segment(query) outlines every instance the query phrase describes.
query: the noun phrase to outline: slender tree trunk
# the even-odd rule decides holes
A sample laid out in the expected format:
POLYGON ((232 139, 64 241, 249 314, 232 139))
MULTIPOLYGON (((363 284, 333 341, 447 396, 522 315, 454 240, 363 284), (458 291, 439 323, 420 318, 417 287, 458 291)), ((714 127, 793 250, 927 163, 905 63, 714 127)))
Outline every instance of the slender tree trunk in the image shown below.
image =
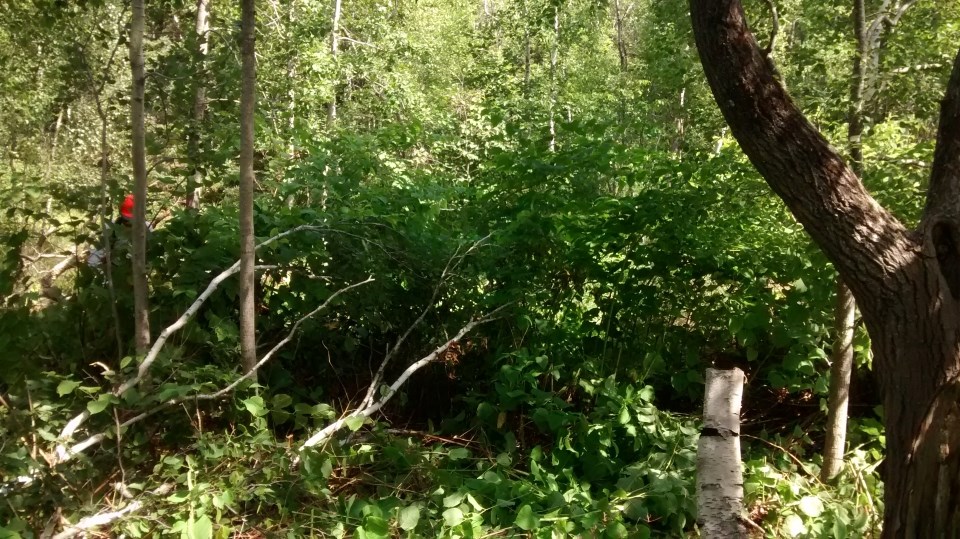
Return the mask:
MULTIPOLYGON (((832 349, 828 409, 821 480, 826 482, 834 479, 842 468, 847 424, 850 379, 854 360, 852 342, 854 337, 856 304, 850 290, 838 275, 836 286, 836 299, 834 317, 834 330, 835 340, 832 349)), ((853 0, 853 26, 856 43, 851 80, 851 95, 848 117, 848 143, 851 169, 862 181, 863 175, 862 138, 863 124, 864 89, 865 21, 863 0, 853 0)))
POLYGON ((833 264, 854 295, 872 341, 875 368, 884 403, 886 433, 884 538, 955 537, 960 531, 960 53, 956 58, 942 105, 935 153, 924 211, 917 230, 909 230, 871 197, 855 174, 795 106, 772 71, 748 26, 739 0, 690 0, 694 34, 704 70, 718 105, 743 151, 833 264))
POLYGON ((832 480, 838 475, 842 467, 847 423, 850 379, 853 365, 853 352, 852 343, 855 326, 855 313, 856 305, 852 294, 839 276, 836 281, 836 291, 834 317, 835 339, 832 350, 828 402, 828 415, 826 427, 826 437, 820 479, 825 482, 832 480))
POLYGON ((194 93, 193 118, 189 142, 189 151, 193 167, 193 173, 188 178, 186 192, 186 207, 193 209, 198 209, 204 179, 203 167, 200 162, 200 141, 206 106, 206 90, 205 86, 206 72, 206 60, 209 44, 208 40, 209 32, 208 12, 209 0, 197 0, 196 31, 198 43, 197 58, 196 87, 194 93))
POLYGON ((705 539, 734 539, 747 537, 746 529, 742 520, 743 500, 743 484, 740 448, 740 412, 743 390, 744 372, 737 368, 725 369, 707 368, 704 403, 704 423, 698 443, 697 470, 698 524, 705 539))
POLYGON ((560 35, 560 5, 555 5, 554 12, 553 39, 550 58, 550 86, 549 109, 549 132, 550 136, 549 149, 551 152, 555 151, 556 136, 555 119, 555 111, 557 99, 557 85, 558 87, 557 75, 560 35))
POLYGON ((132 164, 134 180, 134 196, 135 200, 132 227, 132 260, 134 299, 135 345, 137 354, 146 354, 150 343, 149 308, 148 300, 149 294, 146 266, 146 235, 147 231, 146 210, 147 185, 145 157, 144 104, 145 79, 143 49, 144 19, 144 0, 133 0, 132 9, 130 48, 130 58, 132 77, 131 108, 132 142, 132 164))
POLYGON ((241 262, 239 275, 240 283, 240 337, 242 364, 245 372, 250 372, 257 364, 255 330, 255 250, 253 212, 254 184, 254 153, 255 127, 254 120, 256 75, 255 60, 255 34, 256 17, 254 0, 242 0, 241 44, 242 66, 240 135, 241 135, 240 167, 240 197, 239 204, 240 224, 241 262))
MULTIPOLYGON (((341 0, 333 0, 333 11, 330 44, 331 55, 334 65, 337 65, 339 53, 339 40, 341 11, 342 5, 341 0)), ((333 124, 337 118, 337 92, 335 91, 328 107, 328 123, 333 124)))

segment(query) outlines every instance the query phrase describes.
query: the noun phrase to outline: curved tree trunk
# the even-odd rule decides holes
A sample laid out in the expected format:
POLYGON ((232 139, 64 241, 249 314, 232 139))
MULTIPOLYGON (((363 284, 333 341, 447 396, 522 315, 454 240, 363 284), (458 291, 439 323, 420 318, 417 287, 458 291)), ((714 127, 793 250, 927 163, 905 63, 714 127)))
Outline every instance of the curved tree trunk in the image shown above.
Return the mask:
POLYGON ((147 187, 145 157, 144 100, 145 79, 143 49, 144 19, 144 0, 133 0, 129 48, 132 78, 131 107, 132 142, 132 164, 134 180, 134 195, 135 199, 132 228, 132 258, 135 332, 134 339, 137 354, 146 354, 150 344, 149 307, 148 301, 149 293, 146 271, 146 234, 147 230, 146 209, 147 187))
POLYGON ((254 118, 256 73, 255 68, 255 29, 256 17, 254 0, 242 0, 242 73, 240 133, 241 131, 239 210, 241 251, 240 249, 240 338, 242 361, 244 372, 251 372, 257 363, 255 333, 255 256, 253 215, 254 169, 253 165, 255 132, 254 118))
POLYGON ((868 194, 860 181, 818 131, 803 116, 780 85, 747 26, 739 0, 690 0, 694 33, 704 70, 721 112, 746 155, 836 267, 856 299, 873 342, 874 362, 883 397, 887 438, 884 537, 952 537, 960 531, 960 283, 960 56, 956 58, 941 112, 937 146, 924 215, 917 231, 908 230, 868 194))

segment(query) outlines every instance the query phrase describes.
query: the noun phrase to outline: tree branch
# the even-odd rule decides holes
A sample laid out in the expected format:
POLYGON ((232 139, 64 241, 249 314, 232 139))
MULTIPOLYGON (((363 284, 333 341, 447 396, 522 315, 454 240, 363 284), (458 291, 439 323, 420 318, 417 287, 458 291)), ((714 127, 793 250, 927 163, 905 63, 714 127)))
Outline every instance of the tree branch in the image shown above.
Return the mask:
POLYGON ((377 371, 373 377, 366 393, 358 408, 364 408, 372 403, 375 393, 383 378, 386 367, 413 330, 420 324, 435 304, 441 289, 451 274, 459 265, 462 260, 490 238, 489 234, 475 242, 465 251, 461 254, 461 245, 448 260, 429 301, 419 316, 398 339, 396 343, 388 350, 377 371))
MULTIPOLYGON (((172 324, 164 329, 155 341, 139 366, 137 374, 129 378, 112 392, 119 397, 140 383, 146 376, 150 368, 167 340, 172 334, 181 329, 193 318, 205 302, 227 278, 239 271, 240 262, 238 261, 218 275, 212 280, 204 291, 184 313, 172 324)), ((88 410, 84 410, 67 423, 58 437, 60 441, 56 450, 58 462, 69 459, 68 450, 63 445, 91 415, 88 410)), ((266 246, 278 240, 297 232, 307 230, 323 230, 323 227, 318 227, 307 225, 302 225, 276 235, 265 240, 257 245, 256 249, 266 246)))
POLYGON ((937 139, 923 220, 926 224, 931 219, 942 216, 960 217, 958 214, 960 201, 960 52, 958 52, 941 106, 937 139))
MULTIPOLYGON (((506 304, 477 319, 471 321, 461 328, 456 335, 435 349, 431 353, 408 366, 403 372, 386 390, 379 400, 370 402, 365 406, 360 406, 322 429, 309 438, 297 449, 298 453, 327 441, 338 431, 344 427, 351 418, 368 418, 382 408, 396 393, 399 388, 417 371, 426 365, 434 361, 452 345, 456 343, 477 326, 495 319, 497 314, 510 304, 506 304)), ((293 459, 293 466, 298 466, 300 459, 300 454, 293 459)))
MULTIPOLYGON (((271 359, 276 352, 291 341, 302 323, 326 308, 336 297, 345 292, 373 281, 372 276, 367 279, 347 286, 338 290, 332 294, 318 307, 295 322, 285 338, 280 341, 259 360, 252 370, 239 377, 227 386, 211 393, 195 395, 187 395, 170 399, 121 423, 118 428, 124 429, 149 417, 165 409, 190 400, 212 400, 224 397, 243 382, 255 376, 258 370, 271 359)), ((87 449, 102 442, 106 437, 106 432, 102 432, 89 437, 62 451, 58 450, 58 462, 64 462, 73 458, 87 449)))
POLYGON ((858 299, 882 301, 890 297, 891 275, 902 267, 904 255, 914 247, 904 226, 874 200, 836 152, 795 106, 774 75, 749 29, 739 0, 689 0, 696 43, 704 70, 719 107, 744 152, 770 186, 785 202, 792 213, 835 265, 858 299))

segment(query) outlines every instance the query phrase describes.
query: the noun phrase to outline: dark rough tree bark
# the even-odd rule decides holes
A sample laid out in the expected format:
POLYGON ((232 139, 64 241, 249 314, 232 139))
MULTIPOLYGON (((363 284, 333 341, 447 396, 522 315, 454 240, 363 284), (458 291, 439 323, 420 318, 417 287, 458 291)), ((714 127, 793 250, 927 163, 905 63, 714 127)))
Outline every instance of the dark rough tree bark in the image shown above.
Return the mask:
POLYGON ((256 17, 254 0, 243 0, 242 5, 241 39, 242 71, 240 118, 241 149, 240 154, 239 220, 241 245, 240 254, 240 340, 242 361, 244 372, 251 372, 257 363, 255 340, 255 252, 253 210, 254 180, 254 153, 255 127, 254 120, 256 73, 255 66, 255 31, 256 17))
POLYGON ((798 109, 781 86, 749 28, 739 0, 690 0, 694 35, 706 76, 722 113, 746 155, 835 266, 857 300, 873 344, 874 362, 884 403, 887 441, 885 491, 884 537, 952 537, 960 532, 960 298, 960 54, 955 61, 942 106, 937 142, 925 209, 918 229, 909 230, 871 197, 854 173, 798 109))
POLYGON ((133 0, 132 5, 132 13, 129 48, 132 79, 131 102, 132 150, 132 165, 134 181, 134 207, 132 227, 132 258, 135 332, 134 339, 137 354, 146 354, 150 344, 149 307, 148 301, 149 293, 146 271, 146 234, 147 230, 146 213, 147 179, 145 160, 144 99, 145 80, 143 48, 144 20, 144 0, 133 0))

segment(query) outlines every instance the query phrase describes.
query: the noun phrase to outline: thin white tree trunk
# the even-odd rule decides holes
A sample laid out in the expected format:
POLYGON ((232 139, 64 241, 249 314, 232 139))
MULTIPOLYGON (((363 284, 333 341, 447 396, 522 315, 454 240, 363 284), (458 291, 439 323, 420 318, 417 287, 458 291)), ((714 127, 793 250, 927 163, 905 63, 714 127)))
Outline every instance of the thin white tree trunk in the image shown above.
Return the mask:
POLYGON ((254 154, 255 126, 254 122, 256 74, 255 61, 255 34, 256 16, 254 0, 242 0, 242 50, 242 72, 240 133, 241 137, 240 166, 240 258, 240 338, 242 362, 244 372, 251 372, 257 363, 255 331, 255 256, 253 210, 254 186, 254 154))
POLYGON ((852 344, 854 334, 856 305, 851 292, 839 276, 837 282, 834 328, 836 332, 836 338, 832 350, 828 404, 828 415, 823 460, 820 477, 823 482, 830 481, 840 473, 843 463, 846 429, 848 416, 849 388, 854 356, 852 344))
POLYGON ((550 137, 549 148, 551 152, 555 151, 556 134, 555 123, 555 112, 557 97, 557 69, 559 49, 560 33, 560 5, 554 7, 554 33, 550 59, 550 89, 549 112, 549 129, 550 137))
MULTIPOLYGON (((336 67, 339 53, 339 34, 340 30, 339 26, 340 22, 342 5, 341 0, 333 0, 333 8, 332 25, 330 47, 333 64, 336 67)), ((328 108, 328 121, 331 125, 337 120, 337 93, 335 89, 328 108)))
POLYGON ((143 41, 144 27, 144 0, 133 0, 130 36, 130 58, 132 78, 131 105, 132 147, 132 164, 134 180, 134 196, 135 200, 132 227, 132 256, 135 334, 135 346, 137 354, 145 354, 150 344, 149 306, 148 302, 149 292, 146 271, 146 234, 147 230, 146 211, 147 184, 145 158, 144 103, 145 76, 144 71, 143 41))
POLYGON ((725 369, 707 368, 704 406, 704 424, 698 444, 697 469, 698 522, 702 536, 707 539, 733 539, 747 536, 741 514, 743 507, 743 483, 740 450, 740 411, 744 380, 743 372, 738 368, 725 369))
POLYGON ((201 126, 205 117, 206 99, 205 79, 206 75, 205 60, 208 52, 209 44, 208 38, 209 34, 209 0, 197 0, 196 31, 198 42, 199 70, 196 76, 198 80, 194 95, 193 116, 194 125, 191 130, 190 151, 194 169, 186 191, 186 207, 197 210, 202 192, 204 174, 199 163, 201 126))

